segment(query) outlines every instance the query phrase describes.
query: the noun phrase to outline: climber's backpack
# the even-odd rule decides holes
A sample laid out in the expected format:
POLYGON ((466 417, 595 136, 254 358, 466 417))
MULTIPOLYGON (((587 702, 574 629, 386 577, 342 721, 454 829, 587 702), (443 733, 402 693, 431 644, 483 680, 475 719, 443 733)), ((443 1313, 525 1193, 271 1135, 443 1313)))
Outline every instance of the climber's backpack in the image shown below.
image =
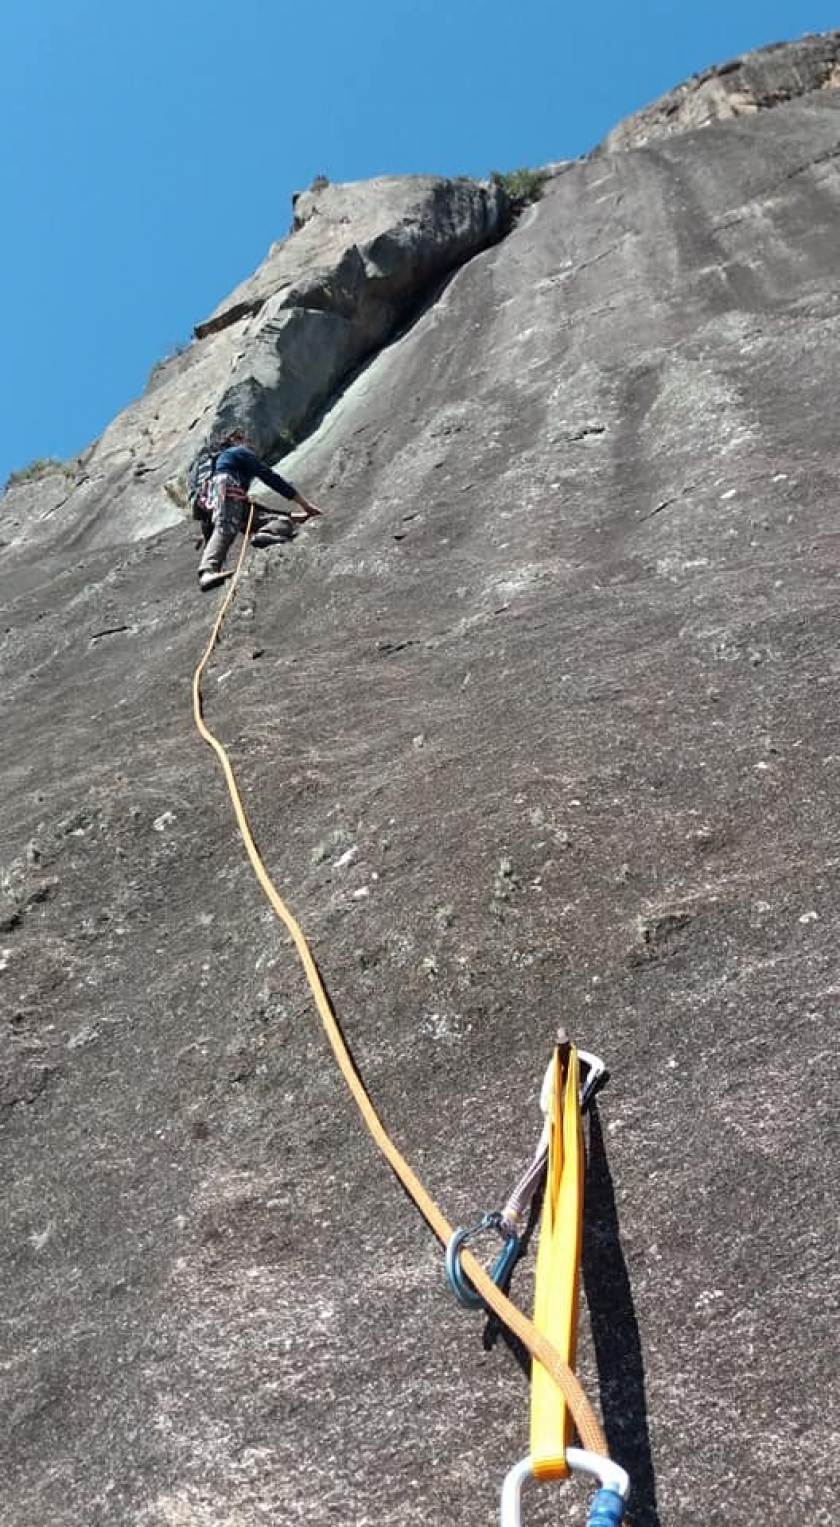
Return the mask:
POLYGON ((206 490, 214 470, 216 460, 219 453, 212 450, 209 444, 205 442, 190 465, 187 476, 187 491, 189 507, 193 517, 199 519, 207 516, 206 490))

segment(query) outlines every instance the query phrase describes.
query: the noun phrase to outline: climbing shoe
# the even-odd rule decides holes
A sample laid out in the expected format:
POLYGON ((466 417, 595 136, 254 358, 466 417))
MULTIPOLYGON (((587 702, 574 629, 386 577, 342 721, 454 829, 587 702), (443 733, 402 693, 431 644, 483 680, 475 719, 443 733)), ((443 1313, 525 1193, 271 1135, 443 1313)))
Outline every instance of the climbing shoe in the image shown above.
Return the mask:
POLYGON ((209 570, 199 573, 199 585, 202 590, 209 590, 219 585, 231 576, 230 571, 214 570, 209 570))

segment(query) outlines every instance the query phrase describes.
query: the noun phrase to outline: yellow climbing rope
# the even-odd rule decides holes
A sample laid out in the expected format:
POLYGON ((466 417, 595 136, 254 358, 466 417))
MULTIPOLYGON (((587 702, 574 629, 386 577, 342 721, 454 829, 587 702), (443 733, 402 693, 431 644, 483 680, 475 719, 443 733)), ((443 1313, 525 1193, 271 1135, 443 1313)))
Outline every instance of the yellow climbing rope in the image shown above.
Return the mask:
MULTIPOLYGON (((317 1010, 338 1065, 372 1137, 439 1241, 446 1246, 454 1230, 386 1131, 355 1068, 305 936, 271 881, 252 834, 230 760, 224 746, 203 721, 201 679, 212 655, 239 582, 248 545, 252 516, 251 510, 235 568, 205 650, 194 672, 192 688, 193 710, 196 728, 220 760, 243 843, 258 881, 272 909, 288 930, 305 972, 317 1010)), ((515 1334, 556 1384, 569 1408, 583 1446, 590 1452, 608 1457, 603 1433, 580 1383, 571 1368, 531 1320, 498 1288, 472 1253, 463 1248, 462 1267, 477 1292, 509 1330, 515 1334)))

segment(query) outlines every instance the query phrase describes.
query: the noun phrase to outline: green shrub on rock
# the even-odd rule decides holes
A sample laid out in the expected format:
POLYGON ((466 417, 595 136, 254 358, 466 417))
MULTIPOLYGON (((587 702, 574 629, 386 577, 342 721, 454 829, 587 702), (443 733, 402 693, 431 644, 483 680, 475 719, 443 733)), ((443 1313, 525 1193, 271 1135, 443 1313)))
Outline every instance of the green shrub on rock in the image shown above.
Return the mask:
POLYGON ((52 457, 33 460, 26 466, 12 472, 6 481, 3 491, 22 484, 38 481, 49 476, 59 474, 69 477, 75 476, 75 465, 52 457))
POLYGON ((503 188, 509 199, 514 214, 521 212, 524 208, 540 199, 546 182, 549 177, 546 171, 522 167, 515 170, 503 173, 496 171, 491 171, 491 179, 503 188))

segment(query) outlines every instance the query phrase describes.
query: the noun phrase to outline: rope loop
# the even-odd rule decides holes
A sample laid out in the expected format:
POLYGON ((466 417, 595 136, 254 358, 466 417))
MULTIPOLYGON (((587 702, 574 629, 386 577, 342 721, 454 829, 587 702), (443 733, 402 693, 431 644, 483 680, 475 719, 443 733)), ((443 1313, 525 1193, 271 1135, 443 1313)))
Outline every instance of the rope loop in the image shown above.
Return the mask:
MULTIPOLYGON (((227 750, 203 720, 201 680, 216 647, 226 613, 230 607, 241 578, 253 516, 251 508, 235 569, 214 623, 208 643, 194 673, 192 687, 193 715, 198 733, 217 756, 225 778, 238 829, 257 880, 275 914, 289 932, 308 982, 313 999, 337 1064, 370 1133, 371 1137, 440 1243, 447 1247, 455 1231, 387 1132, 354 1065, 305 935, 273 884, 254 839, 227 750)), ((583 1446, 588 1452, 608 1457, 605 1437, 577 1376, 527 1316, 500 1289, 466 1245, 461 1246, 460 1264, 478 1298, 520 1341, 547 1371, 566 1399, 583 1446)))

